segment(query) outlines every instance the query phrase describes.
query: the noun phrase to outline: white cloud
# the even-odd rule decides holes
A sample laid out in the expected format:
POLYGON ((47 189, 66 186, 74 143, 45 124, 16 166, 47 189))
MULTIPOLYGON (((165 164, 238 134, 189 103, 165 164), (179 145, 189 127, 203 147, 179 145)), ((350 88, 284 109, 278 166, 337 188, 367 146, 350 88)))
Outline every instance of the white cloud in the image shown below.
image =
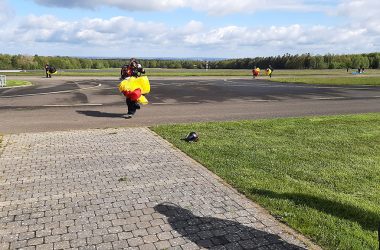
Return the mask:
POLYGON ((301 53, 305 52, 316 53, 358 53, 374 51, 380 51, 380 40, 379 31, 365 27, 355 27, 351 25, 339 27, 330 27, 318 25, 310 26, 304 26, 297 24, 285 26, 266 26, 259 27, 231 25, 210 29, 200 22, 195 20, 190 21, 182 26, 169 26, 165 24, 154 22, 142 22, 130 17, 118 16, 107 19, 95 18, 88 18, 72 21, 62 20, 50 15, 37 16, 31 15, 11 25, 4 25, 2 30, 3 35, 0 41, 0 47, 14 47, 18 49, 17 54, 26 51, 41 54, 48 53, 42 48, 47 47, 55 48, 56 53, 72 53, 80 55, 93 49, 95 55, 119 56, 123 53, 128 52, 128 54, 147 53, 154 51, 159 56, 185 56, 206 55, 218 57, 231 56, 244 56, 273 55, 285 53, 301 53))
POLYGON ((121 0, 68 0, 64 1, 50 0, 34 0, 37 4, 54 7, 75 8, 80 8, 93 9, 104 6, 110 6, 132 11, 137 10, 154 11, 152 10, 159 11, 186 7, 187 5, 185 0, 165 0, 161 1, 149 0, 131 1, 121 0))
POLYGON ((148 22, 139 22, 131 18, 118 16, 106 20, 98 18, 92 19, 84 19, 76 21, 62 21, 53 16, 49 15, 39 16, 31 15, 21 22, 17 28, 10 35, 20 41, 28 42, 63 43, 81 43, 85 46, 87 44, 98 45, 102 45, 106 46, 112 44, 120 45, 138 41, 160 41, 156 38, 161 36, 167 29, 163 24, 148 22))
POLYGON ((242 0, 238 1, 234 0, 229 0, 219 1, 213 0, 209 1, 199 0, 191 0, 191 5, 187 6, 197 11, 205 11, 212 15, 225 15, 235 13, 251 13, 259 11, 272 10, 302 11, 320 11, 325 10, 323 6, 312 3, 307 3, 301 0, 271 0, 273 1, 265 0, 242 0))
POLYGON ((12 17, 14 12, 13 10, 5 0, 0 0, 0 23, 4 24, 5 23, 9 21, 12 17))
POLYGON ((183 33, 191 33, 198 32, 202 31, 204 27, 203 23, 198 21, 192 20, 191 21, 187 23, 184 27, 180 29, 183 33))
POLYGON ((33 0, 38 4, 52 7, 79 8, 94 9, 105 6, 115 7, 126 10, 133 11, 163 11, 181 8, 190 8, 197 11, 206 12, 212 15, 224 15, 234 13, 250 13, 263 10, 282 10, 305 11, 321 11, 326 10, 324 6, 313 1, 301 0, 242 0, 238 1, 234 0, 225 0, 221 1, 217 0, 210 0, 206 1, 202 0, 164 0, 160 1, 154 0, 141 0, 137 1, 115 0, 68 0, 64 1, 50 0, 33 0))
POLYGON ((356 29, 360 29, 364 28, 369 30, 371 32, 376 33, 380 36, 380 1, 376 0, 355 0, 351 1, 341 1, 336 10, 335 13, 346 18, 350 21, 350 26, 356 29))
POLYGON ((211 30, 201 33, 196 33, 185 36, 184 40, 186 44, 196 47, 201 47, 210 48, 217 47, 225 50, 229 48, 237 52, 242 51, 261 54, 262 51, 274 55, 278 51, 283 51, 295 53, 307 52, 324 54, 329 52, 332 53, 357 53, 367 49, 370 51, 380 50, 380 38, 375 36, 371 37, 366 29, 356 29, 320 26, 305 27, 300 25, 292 25, 288 26, 275 26, 260 28, 229 26, 211 30))
POLYGON ((345 0, 345 1, 342 0, 337 7, 337 13, 343 16, 348 16, 354 18, 358 20, 366 20, 375 18, 379 20, 380 12, 380 1, 376 0, 353 0, 349 1, 345 0))

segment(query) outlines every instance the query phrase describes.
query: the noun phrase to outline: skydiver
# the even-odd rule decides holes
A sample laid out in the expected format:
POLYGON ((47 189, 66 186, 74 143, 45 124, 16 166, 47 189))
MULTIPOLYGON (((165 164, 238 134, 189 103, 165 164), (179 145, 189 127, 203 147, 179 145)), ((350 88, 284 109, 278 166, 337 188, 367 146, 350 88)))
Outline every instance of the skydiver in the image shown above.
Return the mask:
MULTIPOLYGON (((145 71, 141 65, 135 58, 131 58, 129 65, 125 67, 123 65, 121 72, 121 80, 123 80, 130 77, 138 77, 142 75, 140 74, 145 74, 145 71)), ((136 94, 135 92, 124 91, 123 93, 126 98, 126 102, 128 109, 128 113, 124 117, 128 119, 132 117, 135 113, 137 109, 140 109, 140 105, 137 101, 136 94)))

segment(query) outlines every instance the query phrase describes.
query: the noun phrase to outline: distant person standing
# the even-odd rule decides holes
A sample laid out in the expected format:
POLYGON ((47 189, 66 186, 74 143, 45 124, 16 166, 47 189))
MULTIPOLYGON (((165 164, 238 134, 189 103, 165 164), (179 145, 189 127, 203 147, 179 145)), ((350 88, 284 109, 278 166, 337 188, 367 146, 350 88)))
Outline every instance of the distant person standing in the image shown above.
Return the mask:
POLYGON ((252 71, 253 78, 257 77, 258 75, 259 77, 260 72, 260 68, 259 68, 255 66, 253 70, 252 71))
POLYGON ((57 71, 55 67, 53 66, 51 66, 48 64, 45 65, 46 78, 51 78, 51 75, 57 73, 57 71))
POLYGON ((49 64, 45 64, 45 68, 46 78, 52 77, 51 76, 49 73, 49 68, 50 68, 49 64))
POLYGON ((274 70, 272 66, 270 65, 268 66, 270 79, 272 76, 273 70, 274 70))

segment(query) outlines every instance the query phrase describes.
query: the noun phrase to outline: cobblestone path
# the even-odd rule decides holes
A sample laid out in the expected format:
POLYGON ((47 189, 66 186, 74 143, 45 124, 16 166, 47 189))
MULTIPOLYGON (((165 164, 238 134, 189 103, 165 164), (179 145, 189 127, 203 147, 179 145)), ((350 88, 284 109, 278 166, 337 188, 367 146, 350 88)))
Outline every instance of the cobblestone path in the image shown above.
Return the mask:
POLYGON ((146 128, 127 128, 61 132, 15 134, 4 136, 0 153, 0 249, 192 249, 291 249, 318 248, 303 237, 279 223, 264 210, 241 195, 207 170, 146 128))

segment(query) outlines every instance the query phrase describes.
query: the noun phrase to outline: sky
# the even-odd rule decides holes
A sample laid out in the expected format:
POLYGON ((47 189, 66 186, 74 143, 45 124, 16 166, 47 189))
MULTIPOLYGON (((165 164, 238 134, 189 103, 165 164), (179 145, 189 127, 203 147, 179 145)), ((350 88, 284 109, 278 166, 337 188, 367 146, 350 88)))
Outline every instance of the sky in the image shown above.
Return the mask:
POLYGON ((350 54, 380 52, 380 0, 374 0, 236 0, 108 0, 0 0, 0 23, 1 27, 0 46, 0 54, 16 54, 50 56, 111 57, 166 57, 189 58, 193 57, 224 58, 235 58, 309 53, 313 55, 322 54, 350 54))

